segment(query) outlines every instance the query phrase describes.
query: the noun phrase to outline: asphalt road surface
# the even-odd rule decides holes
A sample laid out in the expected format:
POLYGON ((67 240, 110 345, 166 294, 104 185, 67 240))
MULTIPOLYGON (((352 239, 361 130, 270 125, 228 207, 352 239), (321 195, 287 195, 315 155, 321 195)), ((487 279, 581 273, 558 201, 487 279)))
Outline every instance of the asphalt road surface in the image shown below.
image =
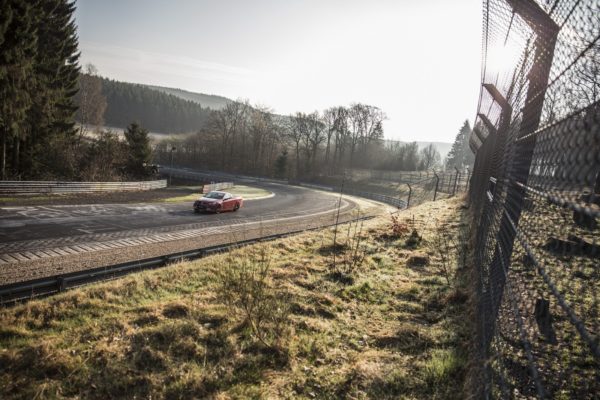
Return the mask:
MULTIPOLYGON (((268 183, 253 184, 275 193, 275 197, 246 201, 243 208, 236 212, 229 212, 218 214, 194 214, 191 203, 122 204, 59 206, 42 206, 4 207, 0 208, 0 257, 4 254, 91 242, 95 242, 186 230, 232 225, 250 221, 270 221, 290 217, 322 215, 324 219, 332 219, 339 199, 331 194, 297 187, 268 183)), ((352 206, 351 200, 342 200, 342 206, 352 206)))

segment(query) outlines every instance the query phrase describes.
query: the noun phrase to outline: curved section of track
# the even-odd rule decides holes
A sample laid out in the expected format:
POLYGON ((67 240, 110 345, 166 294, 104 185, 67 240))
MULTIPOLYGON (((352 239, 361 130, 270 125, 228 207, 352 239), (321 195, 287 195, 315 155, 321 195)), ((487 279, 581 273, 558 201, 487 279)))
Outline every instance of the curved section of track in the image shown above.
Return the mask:
MULTIPOLYGON (((277 195, 266 199, 246 201, 244 207, 235 213, 229 212, 218 214, 193 214, 191 203, 121 204, 66 206, 5 207, 0 210, 0 254, 22 250, 40 249, 46 247, 100 241, 191 229, 238 224, 249 221, 266 221, 295 216, 306 216, 333 210, 337 205, 337 199, 328 194, 296 187, 274 184, 263 183, 256 185, 271 191, 277 195)), ((347 206, 348 201, 344 200, 343 206, 347 206)))
MULTIPOLYGON (((166 204, 128 204, 61 206, 6 207, 0 209, 0 285, 34 277, 49 276, 59 270, 70 271, 102 265, 102 262, 92 262, 91 254, 107 254, 120 259, 135 259, 148 254, 148 248, 169 243, 188 243, 185 247, 211 245, 218 236, 222 242, 241 240, 250 237, 259 237, 263 234, 283 233, 303 227, 309 228, 330 224, 334 221, 338 204, 338 197, 331 194, 298 187, 269 183, 254 184, 273 192, 275 196, 260 200, 247 201, 240 211, 217 214, 194 214, 190 203, 166 204)), ((341 205, 342 216, 348 215, 357 206, 353 200, 343 199, 341 205)))

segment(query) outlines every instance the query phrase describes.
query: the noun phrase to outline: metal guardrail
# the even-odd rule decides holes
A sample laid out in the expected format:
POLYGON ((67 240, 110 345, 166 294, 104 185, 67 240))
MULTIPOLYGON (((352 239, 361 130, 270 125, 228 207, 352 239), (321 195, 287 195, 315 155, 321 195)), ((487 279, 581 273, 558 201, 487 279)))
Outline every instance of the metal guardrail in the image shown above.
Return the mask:
POLYGON ((153 189, 165 188, 168 185, 166 180, 159 180, 155 181, 119 182, 84 182, 50 181, 0 181, 0 195, 20 195, 43 194, 58 194, 81 193, 127 191, 154 190, 153 189))
POLYGON ((377 201, 402 209, 407 208, 407 202, 397 197, 367 192, 352 190, 348 190, 345 189, 342 194, 346 194, 365 198, 377 201))
MULTIPOLYGON (((134 272, 162 267, 174 262, 199 258, 260 242, 274 240, 301 233, 330 227, 336 224, 326 224, 313 228, 296 230, 284 233, 269 235, 258 238, 245 240, 232 243, 207 247, 140 260, 59 275, 0 286, 0 305, 4 306, 17 303, 38 297, 47 296, 95 282, 115 279, 134 272)), ((371 219, 375 216, 365 216, 351 220, 364 220, 371 219)), ((349 222, 345 221, 339 224, 349 222)))
MULTIPOLYGON (((189 171, 176 168, 161 167, 161 172, 177 177, 188 179, 208 180, 227 179, 236 179, 242 181, 250 182, 254 181, 284 184, 334 192, 339 192, 339 188, 302 182, 292 182, 281 180, 240 175, 235 175, 217 172, 207 171, 203 172, 189 171)), ((352 190, 348 189, 344 189, 343 193, 382 202, 400 208, 407 208, 407 202, 396 197, 361 191, 352 190)))
POLYGON ((212 191, 218 191, 220 190, 232 188, 235 184, 232 182, 218 182, 220 183, 206 184, 203 186, 202 193, 206 194, 212 191))

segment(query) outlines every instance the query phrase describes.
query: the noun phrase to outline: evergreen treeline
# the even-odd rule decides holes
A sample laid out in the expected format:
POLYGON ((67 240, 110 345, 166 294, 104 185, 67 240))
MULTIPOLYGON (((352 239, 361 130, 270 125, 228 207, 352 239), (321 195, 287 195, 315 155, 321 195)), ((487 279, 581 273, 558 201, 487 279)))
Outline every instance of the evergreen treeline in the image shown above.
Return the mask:
POLYGON ((74 158, 77 138, 73 117, 76 107, 73 102, 73 97, 77 90, 79 69, 78 62, 79 53, 75 25, 73 21, 74 3, 66 0, 42 0, 36 1, 0 0, 0 128, 1 142, 0 171, 2 179, 50 175, 55 176, 70 176, 77 167, 74 158))
POLYGON ((11 179, 18 180, 45 179, 107 181, 144 177, 148 175, 148 165, 151 155, 147 131, 136 124, 131 124, 124 134, 125 140, 120 139, 117 135, 105 132, 97 132, 89 137, 83 128, 75 128, 75 112, 89 124, 101 125, 106 102, 101 93, 101 84, 92 67, 87 68, 88 75, 80 75, 78 43, 74 21, 75 2, 67 0, 0 0, 0 172, 2 180, 11 179))
POLYGON ((107 126, 120 127, 125 127, 132 121, 138 121, 147 129, 154 132, 169 133, 183 133, 196 131, 205 125, 209 117, 211 110, 191 101, 185 100, 142 85, 116 81, 101 77, 102 93, 106 99, 107 105, 104 115, 104 121, 107 126))
POLYGON ((223 96, 192 92, 181 89, 149 85, 144 85, 147 87, 168 94, 170 94, 182 99, 194 102, 203 106, 203 107, 215 110, 223 109, 228 104, 233 101, 223 96))

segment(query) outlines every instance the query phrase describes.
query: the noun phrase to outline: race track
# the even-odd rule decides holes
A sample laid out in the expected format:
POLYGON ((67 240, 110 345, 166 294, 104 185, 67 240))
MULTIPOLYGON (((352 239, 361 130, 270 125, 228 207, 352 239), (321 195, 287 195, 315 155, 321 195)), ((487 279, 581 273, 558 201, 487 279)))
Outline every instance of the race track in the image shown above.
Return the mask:
MULTIPOLYGON (((72 271, 132 259, 140 259, 149 254, 166 254, 170 251, 213 244, 218 240, 224 243, 267 234, 277 234, 331 224, 335 221, 339 198, 334 194, 299 187, 262 182, 251 184, 274 193, 272 197, 246 201, 240 211, 217 214, 194 214, 191 202, 179 203, 163 203, 0 207, 0 284, 53 274, 57 271, 72 271)), ((357 205, 355 200, 344 198, 340 204, 343 220, 348 218, 357 205)))
POLYGON ((245 201, 243 208, 236 212, 229 212, 218 214, 193 214, 191 202, 178 203, 86 205, 72 206, 44 206, 4 207, 0 208, 0 254, 16 249, 31 247, 22 242, 36 241, 39 246, 44 239, 56 244, 59 238, 71 237, 81 241, 95 240, 99 238, 123 237, 123 232, 133 231, 131 234, 163 232, 196 227, 238 223, 242 221, 262 219, 264 221, 292 216, 309 215, 333 210, 337 205, 337 199, 329 194, 297 187, 266 183, 254 184, 272 192, 276 195, 269 198, 245 201))

